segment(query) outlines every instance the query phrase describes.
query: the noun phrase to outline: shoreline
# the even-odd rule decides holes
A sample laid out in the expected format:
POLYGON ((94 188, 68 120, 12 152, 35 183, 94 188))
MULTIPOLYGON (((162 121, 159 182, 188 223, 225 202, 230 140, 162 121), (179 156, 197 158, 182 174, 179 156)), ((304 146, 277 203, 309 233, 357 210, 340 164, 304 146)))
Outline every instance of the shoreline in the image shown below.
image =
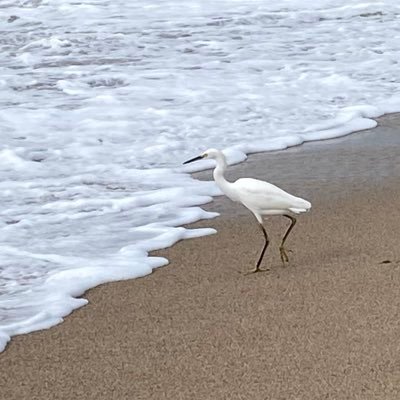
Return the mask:
MULTIPOLYGON (((399 155, 396 146, 400 146, 400 113, 392 113, 376 119, 378 124, 375 128, 358 131, 339 138, 313 141, 282 150, 250 154, 245 162, 233 165, 228 167, 227 175, 228 179, 232 180, 247 176, 258 177, 280 186, 291 185, 292 190, 299 190, 304 194, 307 188, 317 180, 332 194, 338 193, 335 189, 329 190, 330 184, 352 184, 360 179, 364 181, 369 179, 375 184, 381 181, 381 178, 390 179, 400 177, 400 167, 390 160, 399 155), (360 152, 372 163, 368 165, 365 160, 358 160, 360 152), (330 168, 333 156, 337 158, 334 171, 330 168), (318 163, 319 167, 316 171, 314 163, 318 163), (292 168, 293 161, 298 168, 292 168), (260 169, 263 163, 265 170, 260 169), (313 157, 312 164, 309 157, 313 157), (382 154, 377 152, 382 149, 382 154), (321 149, 323 154, 319 155, 321 149)), ((193 176, 201 180, 207 180, 212 179, 212 170, 207 170, 194 173, 193 176)), ((228 201, 226 205, 234 203, 228 201)))
MULTIPOLYGON (((265 259, 272 269, 269 273, 243 277, 238 271, 247 270, 259 249, 259 233, 247 209, 220 196, 204 208, 222 213, 218 219, 197 222, 189 227, 216 227, 219 234, 180 242, 170 248, 152 253, 168 257, 170 264, 141 279, 111 283, 89 290, 85 295, 91 303, 67 317, 64 323, 48 330, 14 337, 0 356, 0 381, 5 399, 40 398, 143 398, 216 398, 289 399, 332 398, 397 399, 400 388, 400 371, 395 357, 399 300, 396 295, 400 277, 400 252, 397 248, 400 222, 397 210, 400 187, 400 114, 390 114, 378 119, 378 127, 328 141, 312 142, 282 151, 250 155, 246 162, 228 168, 228 179, 249 176, 267 180, 298 196, 311 200, 313 208, 310 214, 301 216, 288 244, 293 250, 293 266, 281 268, 276 243, 284 228, 284 222, 275 217, 267 221, 273 241, 265 259)), ((194 174, 200 179, 211 179, 209 170, 194 174)))

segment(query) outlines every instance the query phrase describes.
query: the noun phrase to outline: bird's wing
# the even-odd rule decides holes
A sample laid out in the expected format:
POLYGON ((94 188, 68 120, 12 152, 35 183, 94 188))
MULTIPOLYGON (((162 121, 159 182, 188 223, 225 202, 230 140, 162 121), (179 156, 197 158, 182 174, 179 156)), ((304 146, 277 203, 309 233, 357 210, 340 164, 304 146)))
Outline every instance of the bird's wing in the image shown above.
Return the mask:
POLYGON ((288 193, 276 186, 267 182, 250 178, 242 178, 234 182, 234 186, 239 194, 241 201, 249 208, 260 210, 287 210, 291 208, 307 210, 311 206, 309 202, 303 199, 294 196, 288 193))

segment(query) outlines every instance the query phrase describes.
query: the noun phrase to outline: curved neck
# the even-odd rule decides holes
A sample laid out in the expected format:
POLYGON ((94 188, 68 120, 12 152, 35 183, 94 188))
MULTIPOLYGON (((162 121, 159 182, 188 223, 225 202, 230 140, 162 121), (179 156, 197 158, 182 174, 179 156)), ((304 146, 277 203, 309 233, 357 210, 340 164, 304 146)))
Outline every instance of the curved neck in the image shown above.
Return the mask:
POLYGON ((213 176, 215 181, 217 185, 221 190, 224 194, 231 198, 233 198, 233 194, 231 188, 232 183, 226 180, 224 176, 227 166, 226 160, 224 155, 221 153, 216 159, 216 166, 213 172, 213 176))

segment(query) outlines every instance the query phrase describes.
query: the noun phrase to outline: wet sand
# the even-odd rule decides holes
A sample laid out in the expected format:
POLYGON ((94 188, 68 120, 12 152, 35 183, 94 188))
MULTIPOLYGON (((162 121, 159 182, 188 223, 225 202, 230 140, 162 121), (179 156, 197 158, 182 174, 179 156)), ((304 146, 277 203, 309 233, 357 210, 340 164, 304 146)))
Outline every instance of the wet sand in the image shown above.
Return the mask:
MULTIPOLYGON (((4 353, 0 354, 0 399, 257 399, 285 400, 335 399, 400 399, 400 381, 400 115, 391 115, 380 119, 378 128, 328 142, 316 142, 281 152, 253 155, 248 161, 230 169, 228 177, 252 176, 267 180, 314 203, 312 211, 298 218, 298 223, 287 243, 292 250, 290 266, 282 267, 279 257, 278 244, 288 222, 279 216, 268 219, 265 225, 272 239, 264 265, 271 267, 269 272, 244 276, 241 272, 251 268, 262 244, 262 238, 252 216, 243 208, 220 196, 206 208, 221 212, 221 217, 211 221, 201 221, 193 226, 214 226, 219 234, 181 242, 171 248, 155 253, 168 257, 171 264, 142 279, 108 284, 89 291, 86 295, 91 304, 70 315, 63 324, 46 331, 14 337, 4 353)), ((211 171, 196 174, 201 179, 210 179, 211 171)))

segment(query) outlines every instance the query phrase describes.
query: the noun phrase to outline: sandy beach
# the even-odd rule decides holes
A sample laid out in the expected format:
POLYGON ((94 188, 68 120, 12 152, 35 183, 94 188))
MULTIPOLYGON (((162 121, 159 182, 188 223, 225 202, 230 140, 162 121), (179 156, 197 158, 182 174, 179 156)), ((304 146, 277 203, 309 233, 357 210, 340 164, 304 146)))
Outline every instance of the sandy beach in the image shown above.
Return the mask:
MULTIPOLYGON (((217 219, 195 223, 192 227, 214 227, 219 231, 216 235, 180 242, 171 248, 155 253, 169 258, 171 264, 144 278, 103 285, 84 294, 91 303, 67 317, 65 323, 48 330, 14 337, 0 358, 0 398, 5 400, 52 399, 187 399, 316 400, 323 399, 398 400, 400 396, 400 212, 400 114, 380 118, 378 128, 327 142, 315 142, 280 152, 252 155, 246 162, 230 168, 228 178, 251 176, 267 180, 294 194, 310 200, 314 207, 309 214, 300 216, 294 231, 287 244, 292 249, 290 266, 282 267, 279 257, 278 244, 287 224, 286 219, 278 217, 269 218, 264 225, 273 239, 264 261, 271 271, 247 276, 241 273, 252 267, 262 244, 262 237, 249 211, 223 197, 216 198, 207 208, 222 213, 217 219)), ((201 179, 211 179, 211 170, 196 175, 201 179)))

